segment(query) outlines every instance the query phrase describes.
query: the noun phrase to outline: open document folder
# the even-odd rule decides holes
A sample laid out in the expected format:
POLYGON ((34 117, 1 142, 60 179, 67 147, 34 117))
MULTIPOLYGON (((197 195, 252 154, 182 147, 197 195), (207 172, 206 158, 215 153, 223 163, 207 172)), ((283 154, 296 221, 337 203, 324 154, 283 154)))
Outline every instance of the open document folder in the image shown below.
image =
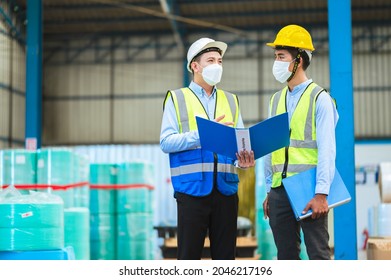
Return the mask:
MULTIPOLYGON (((312 215, 311 208, 306 214, 302 214, 302 212, 308 203, 315 195, 316 177, 316 168, 311 168, 311 169, 283 179, 282 181, 297 220, 303 219, 312 215)), ((327 199, 329 209, 330 209, 349 202, 351 197, 337 169, 336 169, 333 181, 331 185, 327 199)))
POLYGON ((248 151, 253 150, 255 159, 257 159, 276 150, 289 145, 289 127, 288 114, 284 113, 279 115, 269 118, 248 128, 235 128, 213 121, 199 117, 196 117, 201 146, 204 149, 236 159, 236 153, 246 149, 248 151))

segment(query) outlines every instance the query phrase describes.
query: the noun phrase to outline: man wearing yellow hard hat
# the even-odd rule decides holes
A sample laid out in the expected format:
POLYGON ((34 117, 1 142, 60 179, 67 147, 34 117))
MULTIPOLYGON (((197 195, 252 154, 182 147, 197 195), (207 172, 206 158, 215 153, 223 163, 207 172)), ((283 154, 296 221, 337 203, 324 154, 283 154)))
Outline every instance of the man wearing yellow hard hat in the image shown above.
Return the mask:
POLYGON ((177 202, 177 237, 178 245, 177 258, 181 260, 201 259, 206 235, 209 234, 211 259, 230 260, 235 259, 238 206, 238 180, 237 167, 246 168, 255 165, 253 152, 242 152, 238 155, 236 160, 204 150, 201 146, 195 117, 199 116, 237 127, 243 127, 243 123, 239 108, 239 103, 236 95, 217 88, 222 76, 223 69, 222 60, 227 48, 226 43, 207 38, 200 38, 191 45, 187 54, 187 70, 193 74, 193 80, 188 87, 168 91, 165 99, 160 138, 160 144, 162 151, 169 154, 170 162, 171 179, 174 189, 174 196, 177 202))
MULTIPOLYGON (((328 229, 328 208, 327 197, 331 183, 334 177, 336 152, 335 129, 338 119, 338 115, 335 102, 327 91, 307 77, 306 71, 312 60, 312 52, 315 50, 310 33, 302 27, 297 25, 288 25, 281 29, 273 42, 266 44, 274 49, 275 60, 272 69, 273 74, 276 80, 285 85, 285 87, 273 95, 270 100, 269 113, 271 117, 288 111, 290 126, 290 146, 273 152, 265 157, 265 169, 267 196, 263 203, 265 218, 268 217, 277 249, 277 257, 284 260, 299 259, 301 239, 300 229, 302 229, 307 252, 309 258, 318 260, 331 258, 328 229), (316 182, 315 195, 303 210, 303 214, 310 209, 313 211, 311 217, 298 221, 296 220, 284 187, 282 183, 282 179, 304 171, 316 167, 316 182)), ((296 191, 300 192, 299 184, 296 191)))

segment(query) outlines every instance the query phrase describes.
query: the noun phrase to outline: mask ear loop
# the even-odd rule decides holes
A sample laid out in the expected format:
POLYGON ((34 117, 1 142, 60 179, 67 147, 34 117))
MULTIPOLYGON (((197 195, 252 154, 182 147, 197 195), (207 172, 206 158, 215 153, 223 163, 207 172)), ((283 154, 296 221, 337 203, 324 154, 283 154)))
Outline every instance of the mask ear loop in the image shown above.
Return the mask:
POLYGON ((295 61, 291 76, 288 78, 287 82, 289 82, 294 76, 297 70, 298 66, 298 65, 300 62, 301 52, 302 52, 300 49, 299 51, 295 59, 294 59, 295 61))

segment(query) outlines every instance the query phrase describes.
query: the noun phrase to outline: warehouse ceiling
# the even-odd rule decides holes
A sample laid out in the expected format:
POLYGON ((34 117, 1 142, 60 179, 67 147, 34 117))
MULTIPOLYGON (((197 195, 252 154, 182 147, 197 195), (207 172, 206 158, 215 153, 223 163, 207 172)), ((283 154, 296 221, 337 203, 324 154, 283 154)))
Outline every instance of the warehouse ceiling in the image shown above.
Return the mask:
MULTIPOLYGON (((226 32, 244 35, 249 31, 272 29, 276 30, 287 24, 293 23, 300 24, 308 28, 327 26, 327 0, 195 0, 43 0, 43 26, 44 40, 52 40, 92 36, 133 35, 148 35, 173 34, 176 39, 180 41, 193 33, 216 31, 226 32)), ((385 25, 391 25, 391 0, 351 0, 352 8, 352 18, 354 26, 385 25)), ((11 0, 20 19, 26 15, 26 0, 11 0)))

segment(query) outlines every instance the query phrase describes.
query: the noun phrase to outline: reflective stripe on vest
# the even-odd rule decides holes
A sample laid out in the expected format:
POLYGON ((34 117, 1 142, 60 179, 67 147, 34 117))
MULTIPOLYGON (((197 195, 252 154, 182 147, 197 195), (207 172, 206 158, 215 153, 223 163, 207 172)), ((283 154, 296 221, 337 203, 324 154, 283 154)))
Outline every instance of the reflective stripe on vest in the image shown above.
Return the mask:
MULTIPOLYGON (((291 130, 290 143, 288 150, 288 156, 286 159, 286 152, 285 148, 276 151, 272 153, 272 170, 273 172, 272 187, 277 187, 281 185, 282 173, 285 172, 287 177, 291 176, 295 174, 309 169, 316 166, 317 162, 317 150, 316 133, 315 120, 316 98, 324 89, 312 82, 305 90, 300 99, 292 115, 290 125, 291 130)), ((271 100, 271 115, 274 116, 286 112, 286 101, 287 87, 286 87, 274 95, 271 100)))
MULTIPOLYGON (((171 176, 175 176, 184 175, 197 172, 214 172, 214 163, 197 163, 199 164, 195 164, 183 165, 179 167, 171 168, 171 176)), ((218 164, 218 172, 228 173, 232 173, 237 174, 237 170, 236 169, 232 164, 218 164)))
MULTIPOLYGON (((202 104, 199 100, 197 96, 188 88, 176 89, 178 90, 171 91, 171 95, 173 99, 174 104, 177 109, 177 115, 179 130, 182 133, 190 131, 197 129, 195 117, 189 117, 192 116, 201 116, 205 118, 209 118, 202 104)), ((225 114, 225 118, 219 122, 227 122, 234 122, 234 126, 236 127, 239 113, 238 106, 237 98, 232 94, 218 89, 216 93, 216 108, 215 117, 225 114)))
MULTIPOLYGON (((222 194, 229 195, 236 193, 238 180, 237 170, 233 164, 234 159, 230 159, 226 157, 214 154, 205 150, 198 149, 174 153, 170 153, 170 166, 172 181, 175 191, 186 193, 190 195, 201 196, 209 194, 212 190, 215 181, 217 183, 217 187, 222 194)), ((197 130, 197 125, 195 116, 200 116, 209 119, 205 109, 195 93, 188 88, 183 88, 167 92, 166 103, 167 97, 171 96, 175 108, 178 121, 179 132, 183 133, 197 130)), ((221 90, 216 90, 216 101, 215 116, 225 115, 225 118, 220 122, 234 122, 235 128, 238 120, 239 112, 238 101, 235 95, 221 90)))

